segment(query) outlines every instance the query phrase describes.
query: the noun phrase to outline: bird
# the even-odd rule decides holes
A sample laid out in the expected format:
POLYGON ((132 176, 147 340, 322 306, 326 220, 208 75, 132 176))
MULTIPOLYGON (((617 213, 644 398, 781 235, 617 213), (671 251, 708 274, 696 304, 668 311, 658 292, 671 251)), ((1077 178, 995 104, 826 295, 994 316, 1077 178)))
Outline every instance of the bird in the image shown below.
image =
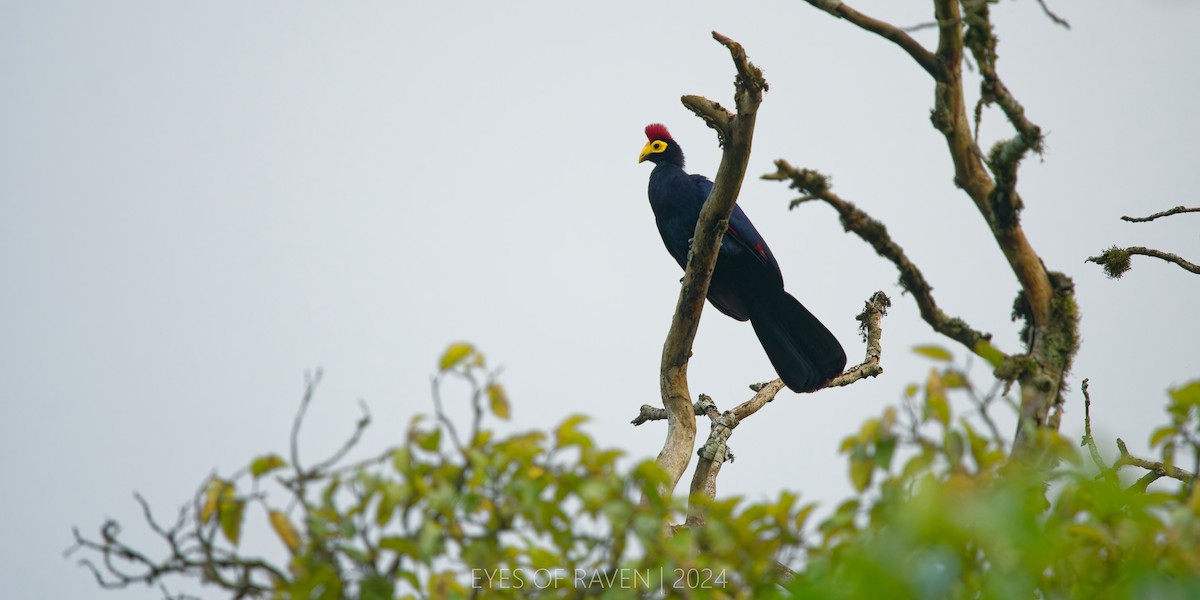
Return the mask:
MULTIPOLYGON (((821 388, 845 368, 846 356, 842 346, 826 326, 785 290, 781 269, 767 244, 743 210, 735 204, 719 249, 707 296, 710 303, 722 313, 739 321, 749 320, 774 369, 787 387, 795 392, 810 392, 821 388)), ((647 161, 655 164, 649 178, 648 197, 663 242, 671 256, 684 269, 701 209, 714 184, 705 176, 685 173, 685 158, 682 150, 663 124, 655 123, 645 127, 647 141, 638 158, 639 163, 647 161)))

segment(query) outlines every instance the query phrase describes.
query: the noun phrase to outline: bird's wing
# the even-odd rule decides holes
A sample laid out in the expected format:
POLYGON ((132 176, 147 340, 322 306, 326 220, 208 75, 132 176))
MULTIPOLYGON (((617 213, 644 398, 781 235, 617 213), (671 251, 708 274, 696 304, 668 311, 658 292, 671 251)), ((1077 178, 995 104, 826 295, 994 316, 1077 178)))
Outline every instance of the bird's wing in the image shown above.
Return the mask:
POLYGON ((730 218, 728 230, 726 236, 731 238, 750 252, 760 263, 769 268, 782 285, 782 274, 778 263, 766 242, 740 207, 735 205, 730 218))
MULTIPOLYGON (((726 238, 731 239, 744 249, 749 251, 759 262, 770 269, 782 285, 782 275, 778 263, 765 240, 756 229, 741 207, 735 204, 729 222, 726 238)), ((713 186, 712 182, 700 175, 691 175, 693 180, 703 193, 703 197, 707 198, 713 186)))

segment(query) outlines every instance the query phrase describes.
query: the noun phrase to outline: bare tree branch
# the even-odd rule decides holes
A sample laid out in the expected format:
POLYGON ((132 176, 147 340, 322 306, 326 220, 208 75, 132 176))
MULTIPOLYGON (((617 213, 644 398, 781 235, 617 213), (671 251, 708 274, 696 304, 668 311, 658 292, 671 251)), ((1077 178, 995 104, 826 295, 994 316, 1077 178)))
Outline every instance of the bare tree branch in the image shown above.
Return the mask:
MULTIPOLYGON (((664 420, 668 419, 668 413, 666 409, 647 404, 643 404, 640 408, 638 416, 634 418, 630 423, 637 426, 649 421, 664 420)), ((698 400, 694 405, 694 412, 696 416, 701 416, 705 415, 705 409, 698 400)), ((706 396, 701 394, 702 398, 706 396)))
MULTIPOLYGON (((1192 263, 1175 254, 1163 252, 1155 249, 1138 246, 1121 248, 1114 245, 1099 255, 1087 258, 1084 262, 1092 262, 1098 264, 1102 267, 1109 278, 1118 279, 1131 268, 1130 256, 1135 255, 1149 256, 1173 263, 1190 272, 1200 274, 1200 265, 1192 263)), ((1182 205, 1144 217, 1121 216, 1121 219, 1128 222, 1148 222, 1163 217, 1192 212, 1200 212, 1200 208, 1189 208, 1182 205)))
POLYGON ((294 419, 290 435, 290 454, 293 467, 298 474, 303 472, 299 456, 299 432, 308 407, 312 400, 316 389, 322 379, 322 371, 318 369, 311 373, 305 373, 305 391, 294 419))
POLYGON ((1111 470, 1116 470, 1124 466, 1135 466, 1146 470, 1158 477, 1168 477, 1186 483, 1191 483, 1195 478, 1195 474, 1186 471, 1178 467, 1165 465, 1161 462, 1142 459, 1130 454, 1124 441, 1118 437, 1116 441, 1120 455, 1111 470))
MULTIPOLYGON (((998 375, 1021 384, 1021 413, 1016 442, 1020 446, 1027 429, 1040 426, 1054 427, 1050 409, 1062 402, 1063 380, 1078 349, 1077 314, 1072 281, 1064 275, 1050 272, 1026 237, 1018 219, 1022 204, 1016 188, 1018 162, 1028 150, 1041 151, 1041 130, 1025 117, 1024 110, 996 75, 996 39, 991 29, 988 0, 934 0, 934 14, 938 29, 938 44, 931 60, 905 39, 912 39, 893 27, 884 31, 934 76, 934 106, 930 122, 944 136, 954 168, 954 183, 966 193, 989 226, 995 240, 1022 288, 1013 314, 1025 320, 1027 352, 1019 361, 1007 360, 998 375), (962 65, 969 47, 981 71, 984 104, 998 103, 1017 133, 1017 138, 999 144, 987 160, 978 145, 965 107, 962 65)), ((940 331, 978 353, 975 343, 988 338, 964 326, 947 332, 947 324, 961 325, 942 315, 931 302, 922 308, 923 317, 940 331)), ((809 0, 812 5, 851 21, 843 4, 834 0, 809 0)), ((885 35, 861 22, 858 26, 885 35)), ((976 106, 978 117, 982 104, 976 106)))
MULTIPOLYGON (((835 209, 845 230, 855 234, 872 246, 879 255, 895 265, 900 274, 900 281, 905 290, 913 296, 922 317, 934 330, 957 341, 970 351, 978 354, 993 353, 1006 357, 990 345, 991 334, 977 331, 960 318, 947 315, 937 304, 932 294, 933 289, 917 266, 907 257, 902 247, 892 240, 885 225, 831 191, 827 177, 815 171, 795 168, 784 160, 776 160, 776 173, 764 175, 763 179, 790 182, 789 186, 812 198, 822 200, 835 209)), ((983 356, 991 361, 995 356, 983 356)), ((798 202, 793 202, 791 208, 797 206, 798 202)))
MULTIPOLYGON (((848 369, 825 384, 824 388, 843 387, 862 379, 877 376, 883 372, 880 362, 882 352, 881 345, 881 320, 892 303, 887 295, 879 290, 866 302, 864 311, 855 318, 860 321, 860 330, 867 343, 866 355, 863 362, 848 369)), ((758 411, 762 406, 771 401, 785 387, 781 379, 777 378, 768 382, 754 384, 749 386, 755 395, 732 410, 735 419, 739 421, 758 411)), ((648 422, 668 419, 668 412, 664 409, 645 404, 640 407, 639 413, 630 423, 636 426, 648 422)), ((711 412, 715 405, 708 396, 701 394, 699 399, 693 406, 694 415, 714 418, 711 412)))
MULTIPOLYGON (((750 386, 756 394, 730 411, 719 413, 714 402, 707 396, 702 394, 695 406, 696 413, 709 416, 711 424, 709 437, 697 453, 699 457, 690 488, 692 498, 698 495, 710 499, 715 498, 717 477, 724 462, 734 460, 726 442, 734 430, 742 421, 754 414, 773 399, 785 386, 779 378, 766 383, 750 386)), ((866 356, 863 362, 828 382, 825 387, 844 386, 864 378, 876 376, 883 372, 879 362, 882 354, 881 345, 881 320, 890 304, 890 299, 881 291, 876 293, 865 304, 864 310, 857 318, 860 322, 860 329, 867 342, 866 356)), ((693 525, 705 520, 705 512, 701 502, 690 501, 686 525, 693 525)))
POLYGON ((1138 217, 1122 216, 1121 219, 1128 222, 1148 222, 1159 218, 1183 213, 1196 212, 1200 212, 1200 208, 1189 208, 1181 205, 1173 208, 1150 215, 1146 217, 1138 217))
POLYGON ((683 98, 684 105, 693 110, 717 131, 724 149, 711 192, 702 209, 698 221, 674 316, 663 350, 660 372, 660 389, 664 407, 668 412, 668 433, 657 461, 671 476, 670 489, 663 490, 667 495, 671 492, 688 466, 695 442, 695 417, 686 377, 688 362, 721 240, 738 195, 748 162, 757 110, 767 86, 760 70, 748 61, 742 45, 714 31, 712 36, 729 50, 738 74, 735 81, 735 102, 737 113, 731 116, 715 103, 692 96, 683 98))
POLYGON ((1069 30, 1071 28, 1069 23, 1051 11, 1044 0, 1037 0, 1043 11, 1048 18, 1055 23, 1069 30))
POLYGON ((1103 477, 1114 483, 1118 480, 1115 473, 1108 465, 1106 465, 1099 452, 1094 438, 1092 434, 1090 414, 1091 399, 1089 391, 1089 381, 1086 377, 1081 384, 1081 389, 1085 399, 1085 434, 1082 440, 1082 445, 1086 446, 1093 462, 1103 477))
POLYGON ((877 376, 884 371, 880 363, 882 354, 881 341, 881 320, 891 305, 891 300, 883 291, 877 291, 865 304, 864 310, 856 318, 860 323, 860 331, 867 343, 866 355, 864 361, 829 381, 825 387, 843 387, 864 378, 877 376))
POLYGON ((842 18, 863 29, 876 34, 894 43, 906 52, 928 73, 936 80, 942 81, 945 76, 944 66, 935 55, 924 47, 907 33, 905 29, 871 17, 859 12, 838 0, 806 0, 810 4, 838 18, 842 18))
POLYGON ((1182 268, 1193 273, 1200 274, 1200 265, 1192 263, 1175 254, 1163 252, 1155 249, 1138 246, 1123 248, 1113 246, 1099 255, 1087 258, 1084 262, 1092 262, 1101 265, 1109 278, 1118 279, 1131 268, 1130 259, 1131 255, 1140 255, 1154 257, 1176 264, 1182 268))
POLYGON ((936 22, 931 21, 914 24, 910 26, 902 27, 901 30, 908 33, 912 33, 918 31, 935 28, 938 26, 936 22))

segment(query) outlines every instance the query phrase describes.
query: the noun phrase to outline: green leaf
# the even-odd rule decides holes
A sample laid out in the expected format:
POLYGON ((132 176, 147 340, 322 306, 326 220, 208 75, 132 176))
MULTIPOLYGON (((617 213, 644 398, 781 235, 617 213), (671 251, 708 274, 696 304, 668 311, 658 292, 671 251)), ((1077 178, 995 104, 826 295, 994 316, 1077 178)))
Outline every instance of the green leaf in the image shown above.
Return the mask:
POLYGON ((1176 435, 1179 429, 1172 425, 1165 425, 1153 431, 1150 437, 1150 447, 1155 447, 1162 443, 1164 439, 1176 435))
POLYGON ((241 525, 243 521, 245 505, 245 501, 234 496, 232 488, 227 486, 218 505, 218 512, 221 529, 227 540, 236 546, 239 542, 241 525))
POLYGON ((250 467, 251 474, 256 479, 272 471, 286 466, 286 462, 276 454, 272 453, 267 455, 261 456, 253 460, 250 467))
POLYGON ((392 453, 392 464, 396 471, 400 473, 405 473, 411 470, 413 468, 410 451, 405 447, 396 448, 392 453))
POLYGON ((943 383, 947 389, 969 389, 970 385, 969 382, 964 374, 958 371, 952 370, 947 370, 943 375, 943 383))
POLYGON ((966 444, 963 439, 961 432, 951 429, 947 429, 945 433, 943 444, 947 458, 951 466, 958 466, 961 464, 966 444))
POLYGON ((875 466, 874 460, 868 457, 861 459, 857 458, 850 460, 849 471, 851 481, 857 492, 862 493, 869 486, 875 466))
POLYGON ((226 490, 230 488, 230 484, 220 479, 214 477, 209 483, 205 493, 205 500, 200 511, 199 518, 200 522, 207 523, 217 514, 220 499, 226 490))
POLYGON ((794 520, 794 528, 798 531, 803 531, 808 519, 817 506, 816 503, 810 503, 801 508, 797 513, 794 520))
POLYGON ((384 536, 379 541, 379 546, 384 549, 406 556, 415 556, 417 552, 416 543, 412 540, 407 538, 396 536, 384 536))
POLYGON ((406 493, 403 485, 396 483, 388 483, 384 485, 376 510, 375 523, 380 527, 384 527, 391 519, 397 506, 406 493))
POLYGON ((497 383, 493 383, 487 387, 487 395, 489 399, 490 407, 491 411, 499 418, 505 420, 509 420, 510 416, 510 404, 506 393, 503 387, 497 383))
POLYGON ((283 512, 276 510, 269 511, 269 520, 270 524, 278 536, 293 555, 297 552, 300 544, 300 537, 298 532, 295 527, 283 512))
POLYGON ((364 577, 359 584, 359 596, 360 600, 391 600, 394 596, 394 582, 390 578, 376 574, 372 574, 364 577))
POLYGON ((981 471, 988 466, 987 459, 987 454, 988 440, 978 434, 965 418, 960 418, 959 422, 967 434, 969 448, 972 456, 981 471))
POLYGON ((935 457, 932 452, 925 450, 915 455, 907 461, 902 471, 902 477, 906 479, 911 478, 924 471, 932 464, 935 457))
POLYGON ((426 432, 414 432, 413 439, 421 449, 431 452, 435 452, 440 448, 441 436, 441 429, 436 429, 426 432))
POLYGON ((1200 380, 1195 380, 1178 388, 1170 389, 1168 393, 1173 402, 1181 406, 1187 406, 1200 407, 1200 380))
POLYGON ((581 447, 590 447, 592 442, 590 438, 585 434, 577 430, 578 425, 589 420, 589 417, 582 415, 574 415, 567 418, 555 431, 556 446, 561 448, 572 445, 577 445, 581 447))
POLYGON ((875 465, 883 471, 887 471, 890 467, 896 446, 896 438, 891 435, 876 442, 875 448, 874 459, 875 465))
POLYGON ((430 520, 426 520, 422 525, 417 536, 417 549, 421 560, 427 564, 433 561, 438 555, 442 547, 443 536, 442 535, 442 528, 437 522, 430 520))
POLYGON ((919 355, 936 360, 943 361, 950 361, 953 357, 951 353, 943 347, 934 345, 921 345, 913 347, 913 352, 919 355))
POLYGON ((950 409, 949 404, 945 396, 939 393, 933 393, 928 396, 926 400, 926 405, 931 416, 945 426, 948 426, 950 421, 950 409))
POLYGON ((994 368, 999 368, 1002 364, 1004 360, 1004 355, 986 340, 981 339, 976 342, 973 349, 974 353, 986 360, 994 368))
POLYGON ((452 343, 442 355, 439 364, 440 371, 446 371, 458 365, 475 352, 474 348, 470 343, 452 343))

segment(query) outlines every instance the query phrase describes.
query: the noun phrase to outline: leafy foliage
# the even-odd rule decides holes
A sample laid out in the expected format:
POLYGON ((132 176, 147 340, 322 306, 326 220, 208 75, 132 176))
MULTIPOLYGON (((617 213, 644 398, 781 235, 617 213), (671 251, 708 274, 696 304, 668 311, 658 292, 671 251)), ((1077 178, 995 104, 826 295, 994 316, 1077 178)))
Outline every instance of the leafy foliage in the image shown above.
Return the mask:
MULTIPOLYGON (((1101 476, 1086 468, 1072 443, 1050 429, 1038 431, 1037 449, 1056 458, 1059 469, 1007 456, 1000 436, 985 434, 969 417, 952 415, 948 391, 973 396, 973 388, 960 371, 948 367, 931 371, 923 389, 911 385, 905 393, 908 405, 923 391, 923 403, 905 412, 913 417, 905 424, 892 406, 844 441, 841 449, 849 456, 849 474, 861 496, 844 504, 820 527, 824 540, 807 548, 808 562, 787 589, 797 598, 1200 598, 1200 496, 1189 483, 1170 493, 1145 491, 1140 485, 1124 486, 1109 468, 1101 476), (910 450, 902 464, 893 467, 897 444, 910 450)), ((1168 411, 1175 423, 1195 417, 1194 406, 1182 407, 1197 382, 1173 391, 1168 411)), ((991 400, 974 398, 977 415, 990 424, 986 409, 991 400)), ((943 355, 920 348, 918 353, 944 362, 943 355)), ((1158 434, 1165 440, 1177 434, 1173 425, 1169 432, 1158 434)), ((1188 449, 1195 455, 1198 446, 1189 443, 1188 449)))
MULTIPOLYGON (((1056 458, 1058 467, 1010 458, 987 410, 1004 399, 997 388, 981 395, 944 348, 922 347, 914 351, 937 362, 922 385, 908 386, 899 407, 889 407, 841 443, 856 494, 814 524, 815 506, 786 491, 773 501, 705 500, 706 521, 692 526, 670 527, 685 516, 682 502, 658 495, 665 474, 652 460, 630 463, 621 451, 602 447, 584 430, 585 416, 570 416, 551 432, 530 431, 501 436, 481 425, 485 404, 496 417, 507 418, 509 403, 478 350, 459 343, 442 358, 437 381, 458 377, 471 383, 477 418, 464 438, 439 408, 434 418, 413 417, 401 444, 363 462, 302 467, 271 453, 259 457, 229 478, 210 477, 173 529, 150 522, 172 548, 161 562, 121 543, 115 523, 106 523, 99 543, 76 534, 78 545, 102 555, 110 578, 97 577, 107 587, 163 582, 169 576, 191 577, 226 589, 233 597, 357 599, 497 597, 888 598, 1186 598, 1200 595, 1200 494, 1188 484, 1166 492, 1122 484, 1112 467, 1100 475, 1086 468, 1074 445, 1051 430, 1041 430, 1036 447, 1056 458), (239 551, 246 520, 263 518, 287 555, 281 565, 239 551), (261 487, 272 476, 284 495, 261 487)), ((1200 381, 1172 390, 1168 424, 1153 435, 1168 461, 1196 449, 1200 381)))

